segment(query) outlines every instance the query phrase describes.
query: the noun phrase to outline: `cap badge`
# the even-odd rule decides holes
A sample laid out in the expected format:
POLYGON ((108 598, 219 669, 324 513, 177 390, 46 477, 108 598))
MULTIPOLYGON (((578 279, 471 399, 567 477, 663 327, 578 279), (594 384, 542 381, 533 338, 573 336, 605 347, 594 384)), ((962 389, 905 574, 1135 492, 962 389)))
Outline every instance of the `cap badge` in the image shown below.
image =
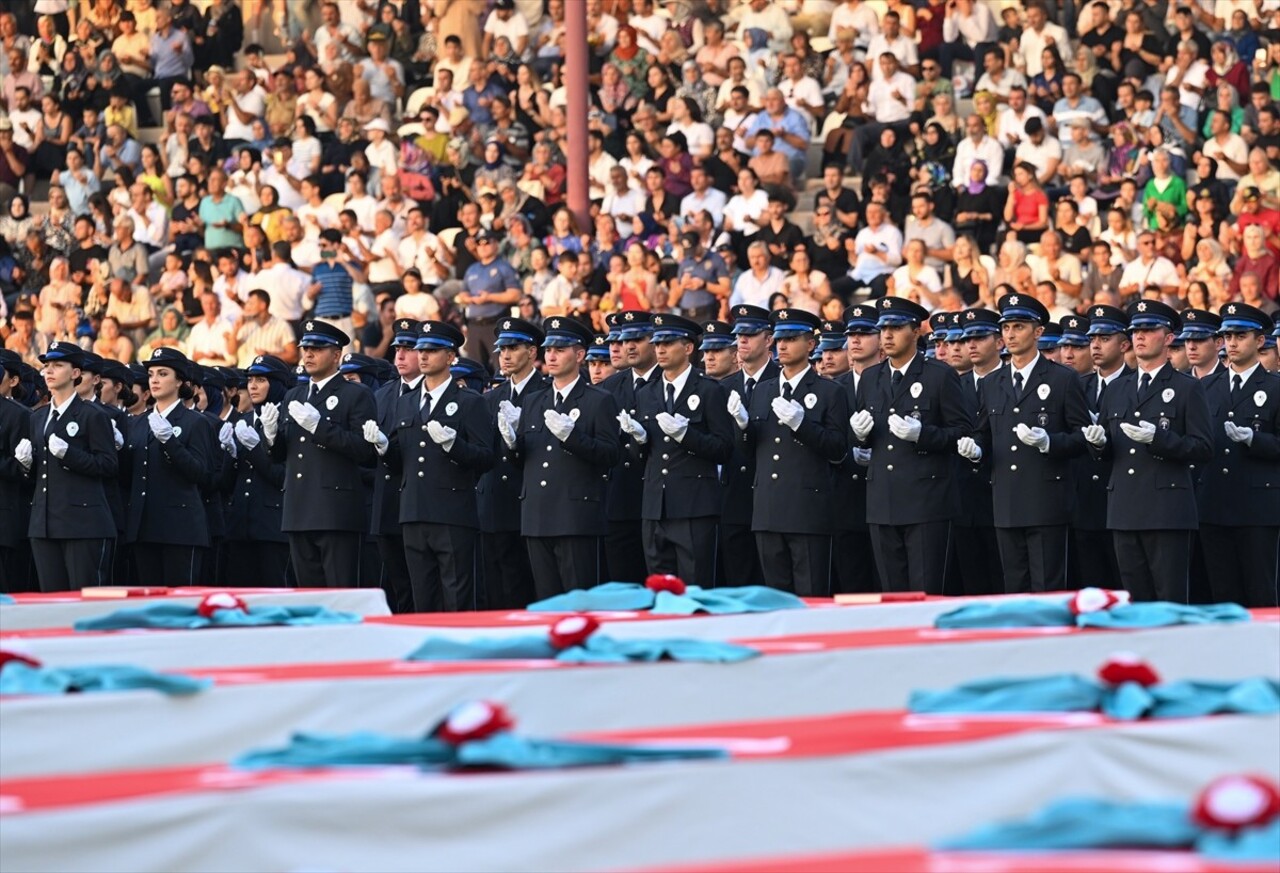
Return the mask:
POLYGON ((308 321, 305 326, 305 328, 308 332, 314 330, 314 322, 308 321))
POLYGON ((656 316, 653 320, 654 324, 658 326, 662 326, 664 324, 664 320, 662 316, 656 316))
POLYGON ((424 333, 430 333, 432 328, 431 324, 427 323, 429 324, 424 324, 422 329, 424 333))
POLYGON ((1095 316, 1100 317, 1104 315, 1104 310, 1101 308, 1099 308, 1095 310, 1095 316))
POLYGON ((350 362, 352 359, 352 353, 347 353, 343 358, 344 363, 346 362, 350 362))
POLYGON ((1227 307, 1227 314, 1236 314, 1236 306, 1233 304, 1227 307))
POLYGON ((406 320, 402 320, 399 325, 401 330, 407 330, 409 327, 409 322, 406 320))
MULTIPOLYGON (((628 311, 623 317, 625 321, 633 321, 635 316, 633 312, 628 311)), ((553 323, 553 327, 558 327, 558 323, 554 324, 553 323)))
POLYGON ((259 355, 254 360, 254 364, 259 364, 263 362, 263 356, 259 355))
MULTIPOLYGON (((163 357, 164 353, 162 349, 155 349, 152 355, 152 359, 158 359, 163 357)), ((56 348, 56 342, 55 345, 56 348)))
POLYGON ((1140 302, 1137 306, 1137 311, 1141 312, 1145 312, 1148 308, 1146 302, 1140 302))
POLYGON ((780 320, 785 320, 789 318, 789 311, 784 309, 779 311, 779 315, 778 316, 780 320))
POLYGON ((706 333, 717 333, 717 328, 715 324, 711 324, 706 326, 706 333))
POLYGON ((741 316, 747 314, 747 310, 745 306, 743 306, 738 308, 737 314, 741 316))
POLYGON ((975 320, 976 315, 973 311, 969 311, 971 312, 966 313, 966 320, 975 320))
POLYGON ((700 400, 697 394, 691 394, 687 401, 687 405, 690 411, 696 411, 700 404, 700 400))
POLYGON ((551 321, 551 327, 554 329, 559 329, 560 325, 560 319, 555 319, 551 321))
POLYGON ((1011 295, 1009 298, 1009 304, 1014 306, 1018 305, 1019 299, 1017 295, 1011 295))
POLYGON ((337 407, 339 403, 339 399, 336 395, 334 396, 330 396, 326 401, 326 408, 331 411, 337 407))
POLYGON ((881 308, 889 308, 891 305, 891 298, 887 297, 882 299, 880 304, 881 308))
POLYGON ((1068 325, 1069 327, 1074 328, 1078 326, 1078 320, 1073 318, 1069 320, 1068 325))

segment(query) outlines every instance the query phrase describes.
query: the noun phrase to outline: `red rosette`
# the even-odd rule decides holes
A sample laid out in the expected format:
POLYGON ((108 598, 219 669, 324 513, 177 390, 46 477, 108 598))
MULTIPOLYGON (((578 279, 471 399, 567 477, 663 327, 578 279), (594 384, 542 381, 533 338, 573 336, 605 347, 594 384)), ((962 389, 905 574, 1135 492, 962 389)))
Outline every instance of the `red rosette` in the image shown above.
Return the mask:
POLYGON ((1280 816, 1280 786, 1266 778, 1254 775, 1242 774, 1222 777, 1211 782, 1197 797, 1193 812, 1194 821, 1206 828, 1236 830, 1266 824, 1280 816))
POLYGON ((1127 682, 1133 682, 1146 687, 1158 684, 1161 680, 1159 675, 1152 666, 1133 653, 1116 653, 1106 660, 1098 671, 1098 677, 1105 683, 1115 686, 1127 682))
POLYGON ((34 668, 38 668, 42 666, 39 661, 27 655, 9 650, 0 650, 0 670, 3 670, 4 666, 11 662, 22 663, 34 668))
POLYGON ((580 645, 584 642, 600 628, 600 622, 592 616, 583 614, 569 615, 555 622, 549 630, 549 640, 554 648, 561 650, 580 645))
POLYGON ((228 592, 215 592, 204 597, 197 606, 197 611, 200 616, 207 618, 212 618, 216 612, 223 610, 236 610, 248 613, 248 605, 239 597, 228 592))
POLYGON ((458 745, 464 742, 480 740, 513 727, 515 722, 503 706, 489 701, 474 701, 457 706, 433 732, 433 736, 453 745, 458 745))
POLYGON ((1108 610, 1115 606, 1129 602, 1129 595, 1127 591, 1114 591, 1092 587, 1088 587, 1074 593, 1069 602, 1069 608, 1073 615, 1077 615, 1108 610))
POLYGON ((677 576, 670 574, 652 574, 645 580, 645 586, 650 590, 656 593, 664 591, 677 595, 682 595, 686 593, 687 587, 685 582, 677 576))

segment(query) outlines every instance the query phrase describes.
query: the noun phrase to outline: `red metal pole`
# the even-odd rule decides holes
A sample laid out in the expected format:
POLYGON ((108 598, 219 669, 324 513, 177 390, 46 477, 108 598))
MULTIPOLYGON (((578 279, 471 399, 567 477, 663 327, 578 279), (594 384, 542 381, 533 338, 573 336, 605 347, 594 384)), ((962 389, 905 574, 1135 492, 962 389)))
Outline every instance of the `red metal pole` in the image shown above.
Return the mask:
POLYGON ((566 156, 566 204, 574 216, 580 232, 589 233, 593 230, 589 213, 588 148, 589 75, 586 3, 580 0, 565 3, 566 34, 563 79, 566 87, 568 152, 566 156))

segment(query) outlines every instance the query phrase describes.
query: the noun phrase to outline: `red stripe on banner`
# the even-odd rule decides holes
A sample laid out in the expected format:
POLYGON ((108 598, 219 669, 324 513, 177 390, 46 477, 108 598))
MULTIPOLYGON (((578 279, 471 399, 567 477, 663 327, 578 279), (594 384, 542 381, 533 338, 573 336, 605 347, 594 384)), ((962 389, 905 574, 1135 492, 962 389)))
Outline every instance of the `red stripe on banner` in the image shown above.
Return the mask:
POLYGON ((33 592, 12 594, 16 603, 8 605, 40 605, 121 599, 133 602, 159 600, 175 597, 203 597, 210 594, 230 591, 237 595, 268 595, 332 593, 343 589, 299 588, 214 588, 194 587, 190 588, 155 588, 145 589, 155 593, 142 594, 143 589, 118 589, 119 593, 95 593, 95 589, 66 592, 33 592))

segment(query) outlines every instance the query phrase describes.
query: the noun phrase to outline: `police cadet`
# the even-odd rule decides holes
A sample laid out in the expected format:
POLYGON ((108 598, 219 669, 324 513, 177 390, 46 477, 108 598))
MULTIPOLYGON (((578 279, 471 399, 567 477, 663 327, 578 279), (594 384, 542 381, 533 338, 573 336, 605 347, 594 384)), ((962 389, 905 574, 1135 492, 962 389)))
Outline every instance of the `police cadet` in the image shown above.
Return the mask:
POLYGON ((1037 348, 1050 313, 1041 302, 1029 294, 1007 294, 998 301, 1002 337, 1010 353, 1010 362, 980 382, 980 404, 974 436, 959 439, 956 452, 971 462, 987 455, 991 456, 994 522, 1004 576, 1005 594, 1064 589, 1067 577, 1068 525, 1074 482, 1068 460, 1086 450, 1082 429, 1092 424, 1076 372, 1046 359, 1037 348))
POLYGON ((629 368, 626 362, 627 357, 625 344, 622 339, 622 329, 620 325, 622 312, 611 312, 604 318, 608 329, 606 340, 610 362, 614 369, 619 372, 629 368))
POLYGON ((815 350, 819 361, 817 368, 820 376, 835 380, 849 372, 850 367, 844 331, 846 326, 844 321, 837 319, 825 319, 821 321, 819 341, 815 350))
POLYGON ((831 466, 840 463, 849 449, 844 424, 849 410, 843 389, 835 383, 821 378, 809 363, 820 324, 818 317, 799 309, 781 308, 770 315, 780 371, 778 376, 755 387, 748 407, 736 390, 729 394, 727 409, 747 439, 746 448, 756 456, 752 523, 762 567, 767 584, 805 596, 829 595, 832 522, 834 513, 835 481, 831 466))
POLYGON ((338 373, 341 353, 350 340, 342 330, 315 318, 305 322, 301 340, 303 379, 284 396, 283 406, 267 403, 259 412, 273 459, 286 462, 282 524, 290 543, 291 558, 299 586, 354 587, 358 586, 361 539, 369 524, 365 514, 361 468, 373 468, 377 457, 374 447, 361 436, 365 422, 375 419, 376 411, 372 393, 366 387, 346 381, 338 373))
POLYGON ((1063 332, 1061 326, 1057 323, 1049 321, 1043 325, 1043 332, 1037 343, 1037 350, 1048 360, 1055 363, 1061 363, 1061 355, 1059 343, 1063 332))
POLYGON ((1280 379, 1261 368, 1258 354, 1265 340, 1269 319, 1260 309, 1241 303, 1228 303, 1222 307, 1220 329, 1225 341, 1228 366, 1221 374, 1203 382, 1213 427, 1214 459, 1203 467, 1199 483, 1200 533, 1214 602, 1237 602, 1250 608, 1277 607, 1278 559, 1280 552, 1280 379))
MULTIPOLYGON (((755 472, 755 453, 747 445, 747 435, 744 431, 739 436, 735 452, 729 463, 721 467, 721 482, 724 490, 720 532, 721 551, 725 583, 731 586, 765 585, 752 524, 755 472)), ((768 309, 740 303, 732 308, 732 332, 737 344, 737 358, 740 369, 724 378, 725 390, 739 395, 744 406, 749 408, 754 392, 761 383, 778 377, 781 369, 771 356, 773 342, 768 309)))
POLYGON ((1194 378, 1176 371, 1168 361, 1168 343, 1181 327, 1177 312, 1158 300, 1141 300, 1128 307, 1129 330, 1139 369, 1114 381, 1100 402, 1099 423, 1084 429, 1093 452, 1111 458, 1107 521, 1114 539, 1121 582, 1135 599, 1187 602, 1192 531, 1199 527, 1192 466, 1212 458, 1213 444, 1203 386, 1194 378))
POLYGON ((637 392, 635 415, 621 409, 617 418, 621 432, 634 440, 646 460, 642 506, 642 534, 648 573, 677 574, 689 583, 712 588, 716 575, 716 532, 722 497, 717 467, 729 460, 737 436, 726 409, 727 395, 720 383, 692 368, 691 359, 700 330, 696 322, 676 315, 660 314, 652 317, 655 330, 652 339, 661 376, 637 392))
MULTIPOLYGON (((118 453, 124 445, 124 433, 128 428, 128 415, 118 408, 113 408, 101 403, 98 394, 107 361, 91 351, 85 351, 81 379, 75 388, 80 399, 101 409, 111 421, 113 442, 118 453)), ((126 541, 124 535, 126 516, 124 493, 128 488, 128 475, 123 467, 115 480, 107 481, 104 485, 112 514, 117 526, 117 537, 113 543, 108 582, 116 582, 117 558, 120 544, 126 541)))
POLYGON ((395 430, 389 435, 382 434, 373 420, 364 425, 365 436, 387 460, 392 470, 400 472, 400 522, 416 612, 458 611, 476 609, 476 547, 479 529, 476 489, 481 474, 494 465, 492 425, 483 399, 478 393, 457 387, 449 369, 465 339, 460 330, 445 322, 424 321, 416 346, 423 378, 419 390, 398 398, 395 415, 395 430))
MULTIPOLYGON (((644 461, 638 444, 627 435, 621 440, 622 455, 610 476, 606 511, 610 529, 604 543, 605 561, 610 579, 616 581, 641 582, 647 573, 641 534, 641 513, 644 461)), ((618 407, 635 416, 636 396, 643 386, 658 379, 656 353, 651 340, 653 330, 652 313, 628 310, 621 313, 618 322, 625 355, 625 368, 599 386, 612 394, 618 407)))
MULTIPOLYGON (((835 514, 835 534, 832 541, 832 593, 861 593, 879 591, 879 586, 866 517, 866 468, 870 456, 869 451, 854 447, 833 470, 836 478, 835 514)), ((843 324, 842 350, 845 360, 844 370, 833 378, 845 390, 847 407, 854 408, 858 382, 867 368, 879 363, 879 339, 874 305, 855 305, 845 311, 845 322, 831 322, 831 326, 843 324)), ((824 321, 823 345, 829 344, 824 321)), ((839 365, 829 361, 830 369, 839 370, 839 365)), ((829 363, 828 352, 824 352, 824 363, 829 363)))
POLYGON ((222 584, 225 574, 225 558, 226 520, 224 502, 234 482, 237 446, 234 437, 232 421, 224 421, 226 388, 225 378, 217 368, 192 364, 189 368, 192 378, 193 396, 186 404, 188 408, 201 414, 211 426, 216 448, 222 449, 211 453, 205 477, 200 487, 209 531, 209 544, 201 562, 201 573, 198 584, 208 586, 222 584))
POLYGON ((592 385, 598 385, 619 372, 613 365, 611 357, 610 345, 607 334, 596 334, 593 339, 591 347, 587 349, 585 357, 588 373, 592 385))
MULTIPOLYGON (((500 322, 495 343, 500 371, 507 381, 485 394, 484 398, 496 456, 494 466, 481 477, 478 488, 478 504, 486 600, 489 609, 521 609, 534 600, 533 578, 527 549, 520 535, 521 515, 519 498, 521 490, 521 471, 513 450, 500 439, 496 429, 499 407, 504 400, 517 410, 534 394, 548 387, 550 380, 536 370, 539 349, 545 337, 541 329, 528 321, 506 317, 500 322)), ((603 352, 607 362, 608 348, 600 345, 603 352)))
POLYGON ((930 331, 926 338, 927 346, 926 355, 949 365, 949 350, 944 347, 948 341, 947 325, 949 320, 950 312, 938 312, 929 316, 930 331), (944 346, 940 350, 939 345, 944 346))
POLYGON ((738 371, 736 341, 732 333, 732 325, 722 321, 707 321, 701 325, 702 337, 699 347, 702 357, 703 369, 707 376, 717 380, 724 380, 738 371))
POLYGON ((544 322, 545 373, 553 380, 551 386, 526 398, 522 408, 505 401, 499 403, 498 426, 502 441, 515 452, 522 467, 521 528, 529 553, 537 598, 544 598, 572 589, 589 587, 600 582, 598 542, 610 529, 604 509, 609 473, 621 457, 617 418, 619 408, 611 393, 586 384, 579 371, 593 335, 587 328, 569 317, 553 317, 544 322))
POLYGON ((1085 377, 1093 372, 1093 363, 1090 354, 1090 339, 1088 335, 1090 321, 1087 317, 1075 314, 1062 317, 1058 322, 1063 335, 1057 342, 1060 363, 1074 370, 1079 377, 1085 377))
POLYGON ((30 445, 29 438, 31 411, 12 398, 12 393, 19 380, 21 369, 21 356, 9 349, 0 349, 0 591, 18 590, 17 586, 25 582, 25 573, 18 570, 19 544, 27 538, 20 534, 26 527, 26 514, 30 501, 26 499, 27 471, 15 454, 19 443, 25 440, 30 445))
POLYGON ((857 392, 857 411, 848 419, 858 446, 870 450, 867 515, 880 580, 887 591, 920 590, 940 595, 945 577, 950 521, 959 511, 953 459, 957 441, 973 432, 974 418, 963 398, 959 376, 951 366, 928 360, 917 351, 917 339, 928 312, 906 298, 884 297, 877 304, 881 349, 887 360, 863 373, 857 392))
POLYGON ((1225 371, 1219 356, 1223 346, 1223 341, 1220 331, 1222 320, 1219 315, 1204 310, 1188 309, 1181 312, 1182 330, 1178 338, 1183 341, 1188 363, 1190 367, 1189 374, 1202 380, 1221 374, 1225 371))
POLYGON ((1263 367, 1269 372, 1280 373, 1280 334, 1280 310, 1275 315, 1275 323, 1271 335, 1264 340, 1264 344, 1260 356, 1260 361, 1263 367))
POLYGON ((249 412, 236 418, 232 426, 236 442, 235 475, 229 503, 227 535, 227 577, 233 584, 255 584, 284 587, 296 584, 291 569, 287 536, 282 531, 282 507, 285 464, 272 459, 262 438, 260 411, 266 403, 279 404, 293 384, 292 369, 276 356, 258 355, 246 370, 246 396, 250 404, 249 412))

